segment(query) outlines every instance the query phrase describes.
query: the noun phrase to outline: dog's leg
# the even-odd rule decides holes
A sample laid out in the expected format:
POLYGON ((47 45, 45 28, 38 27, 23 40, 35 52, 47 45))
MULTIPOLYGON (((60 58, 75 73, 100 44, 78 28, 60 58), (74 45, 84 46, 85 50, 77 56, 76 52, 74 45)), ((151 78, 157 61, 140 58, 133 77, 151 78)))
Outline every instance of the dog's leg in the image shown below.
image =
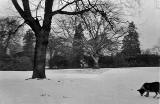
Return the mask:
POLYGON ((157 94, 152 98, 156 98, 158 94, 159 93, 155 92, 157 94))
POLYGON ((149 91, 147 89, 146 93, 147 91, 146 95, 143 96, 148 97, 149 97, 149 91))

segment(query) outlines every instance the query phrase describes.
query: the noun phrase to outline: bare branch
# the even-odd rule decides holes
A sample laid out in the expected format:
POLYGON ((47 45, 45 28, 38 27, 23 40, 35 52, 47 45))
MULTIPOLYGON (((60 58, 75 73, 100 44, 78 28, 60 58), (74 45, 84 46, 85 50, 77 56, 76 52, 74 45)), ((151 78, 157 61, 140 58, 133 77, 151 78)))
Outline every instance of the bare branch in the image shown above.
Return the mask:
POLYGON ((75 0, 71 2, 67 2, 67 4, 63 6, 63 7, 59 9, 61 11, 68 6, 78 2, 82 0, 75 0))
POLYGON ((32 16, 31 15, 31 12, 29 4, 29 0, 22 0, 24 11, 25 15, 28 17, 32 16))
POLYGON ((22 17, 25 18, 26 18, 25 15, 24 11, 23 10, 18 3, 17 0, 12 0, 12 2, 14 6, 22 17))
POLYGON ((91 10, 93 8, 87 8, 89 9, 80 10, 82 11, 71 12, 58 10, 52 12, 52 15, 59 14, 74 15, 82 14, 91 10))

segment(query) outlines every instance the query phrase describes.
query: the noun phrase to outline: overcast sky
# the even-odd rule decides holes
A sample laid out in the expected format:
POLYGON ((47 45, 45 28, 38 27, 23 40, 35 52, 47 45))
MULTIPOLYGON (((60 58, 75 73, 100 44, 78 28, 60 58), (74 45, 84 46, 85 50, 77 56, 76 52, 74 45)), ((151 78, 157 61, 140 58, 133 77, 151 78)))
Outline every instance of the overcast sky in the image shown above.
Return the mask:
MULTIPOLYGON (((141 46, 142 49, 151 48, 156 45, 160 46, 160 0, 142 0, 142 3, 141 12, 137 13, 137 15, 135 15, 132 17, 130 17, 130 20, 133 20, 137 26, 140 38, 141 46)), ((10 12, 14 9, 12 8, 11 10, 11 3, 8 2, 8 0, 0 0, 0 16, 6 16, 11 14, 10 12)))

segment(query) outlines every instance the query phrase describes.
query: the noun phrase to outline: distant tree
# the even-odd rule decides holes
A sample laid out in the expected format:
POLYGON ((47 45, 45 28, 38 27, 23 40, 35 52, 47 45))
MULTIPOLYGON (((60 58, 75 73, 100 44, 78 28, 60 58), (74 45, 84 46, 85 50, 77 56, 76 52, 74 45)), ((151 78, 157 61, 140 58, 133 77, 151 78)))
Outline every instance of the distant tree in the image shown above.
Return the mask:
POLYGON ((83 33, 83 29, 81 24, 79 23, 76 27, 75 33, 73 39, 73 52, 74 58, 73 56, 73 60, 72 64, 73 62, 73 67, 80 67, 80 60, 82 60, 83 54, 84 53, 83 48, 83 37, 84 37, 83 33))
POLYGON ((5 18, 1 18, 0 21, 0 42, 1 52, 3 49, 3 53, 5 53, 6 55, 8 48, 9 50, 9 46, 12 44, 16 43, 17 39, 15 38, 19 38, 16 36, 18 36, 18 32, 17 34, 18 29, 22 26, 18 23, 20 22, 16 19, 18 18, 12 17, 9 17, 5 18))
MULTIPOLYGON (((120 8, 119 8, 115 5, 109 2, 99 2, 98 6, 96 7, 101 9, 96 9, 96 11, 100 11, 98 13, 94 12, 89 12, 85 13, 82 15, 66 17, 58 22, 60 29, 62 29, 62 32, 60 33, 64 34, 64 36, 73 42, 73 49, 74 47, 74 40, 77 30, 77 24, 81 23, 80 24, 78 29, 82 31, 83 31, 84 36, 80 35, 78 35, 79 37, 78 41, 75 42, 78 43, 79 43, 77 47, 83 47, 84 54, 89 56, 92 58, 93 62, 94 63, 93 68, 99 68, 99 56, 103 54, 106 54, 106 52, 112 53, 113 51, 117 50, 120 42, 119 38, 122 37, 123 37, 125 31, 126 31, 123 26, 124 26, 124 23, 123 23, 119 13, 120 13, 120 8)), ((77 53, 79 53, 80 49, 79 51, 74 51, 77 53)))
POLYGON ((53 56, 58 54, 58 52, 62 53, 64 52, 62 52, 65 46, 65 44, 64 44, 66 41, 66 39, 62 37, 58 36, 56 36, 58 37, 54 36, 51 32, 48 45, 48 50, 47 50, 49 54, 49 57, 52 58, 53 56))
POLYGON ((32 59, 33 59, 34 53, 34 47, 35 39, 33 31, 30 29, 28 30, 27 30, 25 35, 23 39, 24 41, 23 52, 24 50, 24 55, 30 57, 32 59))
POLYGON ((74 53, 72 51, 71 53, 71 48, 72 47, 68 46, 67 42, 68 44, 68 40, 66 38, 59 36, 54 36, 52 32, 50 35, 48 47, 47 49, 48 53, 48 60, 46 60, 48 63, 50 67, 51 65, 50 69, 51 68, 54 66, 54 62, 56 61, 60 61, 54 58, 56 57, 57 59, 57 56, 63 57, 67 57, 70 59, 68 60, 72 60, 68 57, 72 56, 70 54, 74 53))
POLYGON ((142 54, 143 52, 143 54, 152 55, 150 54, 160 55, 160 46, 156 45, 158 46, 154 46, 153 48, 150 48, 143 50, 142 54))
POLYGON ((139 35, 136 30, 136 28, 134 22, 130 22, 132 23, 129 23, 128 29, 128 33, 125 37, 124 35, 122 50, 122 54, 126 56, 135 56, 141 54, 140 45, 139 39, 139 35))

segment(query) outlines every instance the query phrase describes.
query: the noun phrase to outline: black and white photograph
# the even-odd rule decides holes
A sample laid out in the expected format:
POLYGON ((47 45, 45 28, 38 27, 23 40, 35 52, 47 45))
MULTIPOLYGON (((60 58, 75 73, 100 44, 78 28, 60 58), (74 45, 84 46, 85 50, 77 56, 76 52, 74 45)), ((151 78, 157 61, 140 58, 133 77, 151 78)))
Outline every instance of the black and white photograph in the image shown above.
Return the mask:
POLYGON ((0 0, 0 104, 160 104, 160 0, 0 0))

